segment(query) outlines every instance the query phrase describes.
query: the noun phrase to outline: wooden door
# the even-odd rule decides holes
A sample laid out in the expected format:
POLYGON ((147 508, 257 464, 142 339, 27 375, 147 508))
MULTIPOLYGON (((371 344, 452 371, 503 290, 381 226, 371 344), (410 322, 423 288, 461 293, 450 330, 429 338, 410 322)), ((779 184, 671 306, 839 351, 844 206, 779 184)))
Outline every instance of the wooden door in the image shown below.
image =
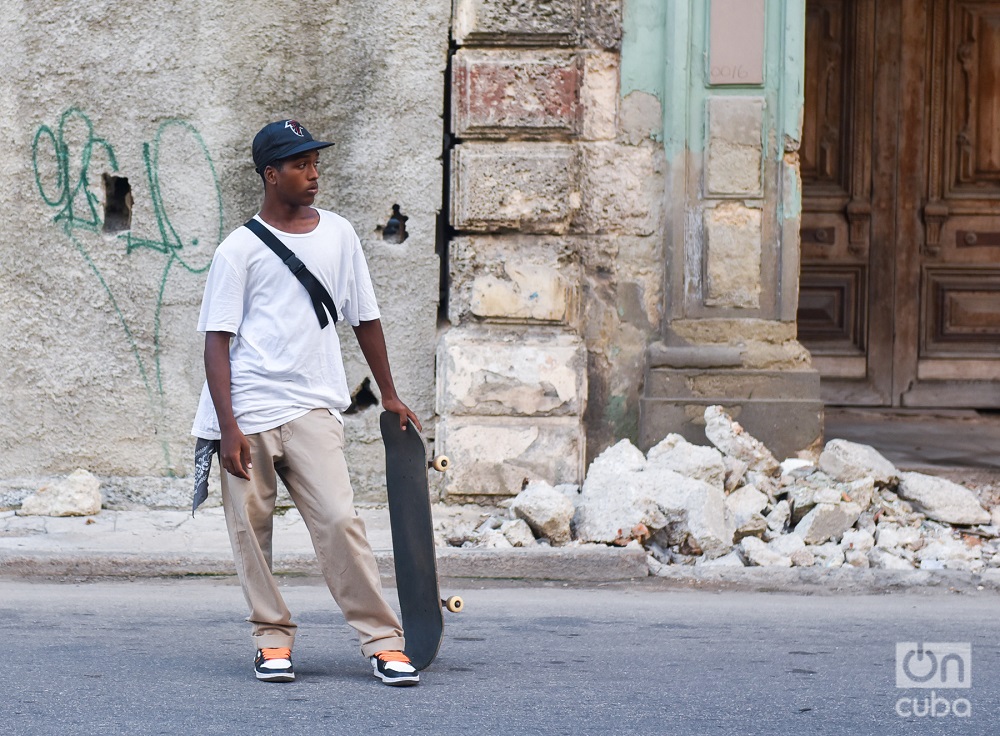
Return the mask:
POLYGON ((823 379, 824 400, 838 405, 1000 407, 1000 0, 807 0, 806 106, 801 157, 803 180, 802 258, 799 315, 799 338, 812 352, 823 379))

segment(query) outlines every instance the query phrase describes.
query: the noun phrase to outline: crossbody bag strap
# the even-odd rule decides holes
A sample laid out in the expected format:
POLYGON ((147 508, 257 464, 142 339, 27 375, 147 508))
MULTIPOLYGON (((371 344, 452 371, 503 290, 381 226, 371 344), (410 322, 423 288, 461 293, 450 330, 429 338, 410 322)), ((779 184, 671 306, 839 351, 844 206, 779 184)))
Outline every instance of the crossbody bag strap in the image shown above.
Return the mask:
POLYGON ((336 306, 328 291, 293 252, 278 239, 271 231, 255 218, 251 218, 245 224, 270 250, 276 254, 305 288, 308 292, 321 327, 325 328, 328 324, 327 311, 335 324, 338 320, 336 306))

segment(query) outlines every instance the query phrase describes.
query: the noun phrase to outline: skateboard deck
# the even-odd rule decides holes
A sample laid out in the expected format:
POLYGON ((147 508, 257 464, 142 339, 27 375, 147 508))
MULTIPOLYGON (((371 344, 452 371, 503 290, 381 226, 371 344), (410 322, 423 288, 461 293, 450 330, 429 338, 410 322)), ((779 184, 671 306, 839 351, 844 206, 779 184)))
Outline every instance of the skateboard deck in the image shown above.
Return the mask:
POLYGON ((437 656, 443 633, 443 614, 436 567, 435 547, 427 476, 428 468, 427 449, 423 439, 410 420, 405 431, 400 428, 399 415, 384 411, 379 420, 386 453, 386 480, 396 581, 406 644, 405 652, 417 670, 425 669, 437 656))

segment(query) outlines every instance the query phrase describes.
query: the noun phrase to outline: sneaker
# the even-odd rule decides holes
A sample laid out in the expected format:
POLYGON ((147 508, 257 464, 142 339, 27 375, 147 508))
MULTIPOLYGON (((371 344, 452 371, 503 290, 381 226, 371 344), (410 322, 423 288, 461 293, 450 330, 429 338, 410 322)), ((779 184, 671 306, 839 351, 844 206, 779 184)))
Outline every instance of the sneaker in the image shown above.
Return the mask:
POLYGON ((295 677, 291 660, 291 648, 264 648, 257 651, 254 663, 255 672, 257 679, 270 682, 289 682, 294 681, 295 677))
POLYGON ((409 658, 402 651, 380 651, 370 658, 374 674, 385 684, 393 686, 402 686, 415 685, 419 683, 419 674, 410 662, 409 658))

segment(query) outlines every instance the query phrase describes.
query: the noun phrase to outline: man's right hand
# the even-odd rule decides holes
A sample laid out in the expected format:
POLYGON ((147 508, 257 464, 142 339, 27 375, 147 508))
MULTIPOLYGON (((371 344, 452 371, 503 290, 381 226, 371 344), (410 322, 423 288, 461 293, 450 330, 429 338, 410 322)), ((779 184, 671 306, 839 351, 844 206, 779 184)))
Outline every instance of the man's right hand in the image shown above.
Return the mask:
POLYGON ((243 433, 238 429, 222 432, 220 444, 220 459, 223 468, 232 475, 250 481, 249 472, 252 467, 250 445, 243 433))

